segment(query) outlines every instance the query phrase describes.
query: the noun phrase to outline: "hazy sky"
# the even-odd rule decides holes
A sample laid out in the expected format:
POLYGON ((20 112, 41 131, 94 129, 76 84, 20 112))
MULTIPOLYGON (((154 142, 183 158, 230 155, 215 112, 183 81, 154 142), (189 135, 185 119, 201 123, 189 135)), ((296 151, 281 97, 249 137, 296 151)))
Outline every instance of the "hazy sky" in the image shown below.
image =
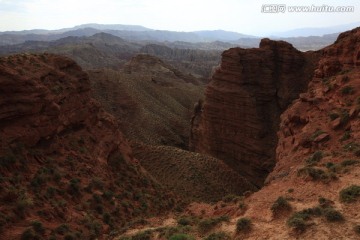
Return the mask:
POLYGON ((289 30, 294 28, 331 26, 355 22, 360 22, 360 0, 345 0, 341 1, 331 0, 324 1, 306 0, 297 1, 293 0, 190 0, 0 0, 0 31, 32 29, 58 29, 87 23, 120 24, 142 25, 149 28, 165 30, 185 31, 202 30, 212 30, 221 29, 256 35, 273 32, 289 30), (313 5, 320 6, 324 4, 331 6, 355 6, 355 11, 351 13, 291 13, 287 11, 283 13, 261 13, 263 4, 285 4, 289 6, 309 6, 313 5))

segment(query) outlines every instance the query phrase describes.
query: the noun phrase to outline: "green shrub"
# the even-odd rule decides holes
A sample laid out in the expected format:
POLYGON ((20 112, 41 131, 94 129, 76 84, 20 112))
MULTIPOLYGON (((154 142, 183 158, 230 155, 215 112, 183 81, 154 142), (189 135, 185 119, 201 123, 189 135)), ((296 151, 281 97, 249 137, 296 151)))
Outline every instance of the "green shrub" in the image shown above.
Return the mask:
POLYGON ((80 179, 74 178, 69 181, 68 193, 74 195, 79 195, 80 193, 80 187, 79 182, 80 184, 80 179))
POLYGON ((104 213, 103 216, 103 222, 106 224, 111 225, 112 223, 112 219, 110 214, 108 213, 104 213))
POLYGON ((236 226, 236 231, 239 232, 246 232, 251 230, 251 224, 252 226, 251 219, 247 218, 241 218, 237 221, 236 226))
POLYGON ((186 217, 183 217, 179 219, 178 218, 177 223, 180 225, 184 225, 182 226, 191 225, 192 223, 192 222, 190 218, 186 217))
POLYGON ((329 116, 330 119, 333 120, 334 120, 340 116, 338 113, 330 113, 329 116))
POLYGON ((40 239, 39 236, 36 235, 32 229, 27 229, 22 233, 21 238, 21 240, 29 240, 40 239))
POLYGON ((312 141, 313 141, 319 136, 324 133, 327 133, 320 129, 317 129, 311 136, 309 140, 312 141))
POLYGON ((306 221, 310 219, 314 216, 314 217, 321 216, 322 214, 322 209, 318 207, 313 207, 315 208, 309 208, 295 213, 287 220, 287 224, 290 228, 291 227, 298 232, 302 232, 305 231, 307 226, 306 221))
POLYGON ((168 239, 171 240, 195 240, 195 238, 186 234, 176 234, 172 236, 168 239))
POLYGON ((309 166, 302 168, 298 170, 298 176, 308 176, 314 181, 320 180, 324 181, 329 180, 329 179, 331 176, 321 169, 318 168, 308 167, 309 166))
POLYGON ((346 167, 344 166, 349 166, 360 163, 360 162, 359 160, 349 159, 347 160, 345 160, 341 162, 341 166, 346 167))
POLYGON ((229 217, 227 216, 221 216, 221 217, 205 219, 199 222, 198 227, 199 231, 203 233, 205 233, 209 231, 219 224, 220 223, 225 221, 229 221, 229 217))
POLYGON ((227 194, 229 195, 224 196, 222 200, 222 201, 227 203, 238 200, 240 197, 236 195, 232 194, 227 194))
POLYGON ((229 235, 224 232, 216 232, 218 233, 213 233, 206 237, 204 240, 229 240, 231 239, 229 235))
POLYGON ((351 132, 349 131, 345 131, 343 135, 340 139, 341 143, 343 141, 349 140, 347 139, 350 139, 351 135, 351 132))
POLYGON ((293 217, 287 220, 287 224, 288 226, 293 228, 295 230, 299 232, 304 232, 306 229, 307 225, 304 219, 303 218, 299 218, 293 217))
POLYGON ((349 152, 358 152, 356 151, 360 150, 360 144, 355 142, 351 142, 347 144, 343 147, 344 149, 345 150, 349 152))
POLYGON ((158 228, 157 230, 159 233, 159 237, 161 237, 161 239, 166 238, 164 239, 168 239, 172 236, 176 234, 184 234, 188 233, 191 229, 191 227, 189 226, 183 226, 179 225, 181 226, 171 227, 166 227, 158 228))
POLYGON ((146 231, 138 233, 136 235, 132 236, 132 238, 130 239, 135 240, 151 240, 152 233, 149 231, 146 231))
POLYGON ((355 93, 354 92, 354 88, 352 86, 348 85, 349 86, 344 86, 341 90, 341 94, 343 95, 347 95, 355 93))
POLYGON ((320 161, 323 157, 323 152, 321 151, 316 151, 310 158, 305 161, 309 164, 314 164, 320 161))
POLYGON ((279 213, 284 212, 291 211, 291 206, 288 202, 284 197, 280 196, 281 197, 278 197, 276 201, 275 201, 271 207, 271 209, 274 215, 278 215, 279 213))
POLYGON ((340 191, 340 200, 343 202, 348 203, 356 201, 359 196, 360 198, 360 186, 358 185, 351 185, 351 186, 344 189, 340 191))
POLYGON ((329 208, 325 208, 323 212, 324 217, 325 215, 326 220, 330 222, 334 222, 343 221, 344 219, 342 214, 338 211, 330 207, 329 208))
POLYGON ((18 215, 23 218, 24 217, 27 210, 28 209, 33 206, 33 199, 24 194, 17 199, 16 204, 16 210, 18 215))
POLYGON ((55 230, 55 232, 57 232, 59 234, 64 235, 66 233, 70 232, 70 229, 68 225, 66 224, 62 224, 58 226, 55 230))
POLYGON ((37 221, 33 221, 31 225, 35 232, 42 234, 45 233, 45 230, 41 222, 37 221))

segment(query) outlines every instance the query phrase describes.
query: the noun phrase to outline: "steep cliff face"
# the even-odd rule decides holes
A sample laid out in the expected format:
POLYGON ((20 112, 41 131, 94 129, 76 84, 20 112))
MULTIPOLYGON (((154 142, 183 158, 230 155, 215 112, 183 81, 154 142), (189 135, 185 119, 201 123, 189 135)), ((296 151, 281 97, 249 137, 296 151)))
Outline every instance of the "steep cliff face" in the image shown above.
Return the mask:
POLYGON ((356 29, 340 34, 336 42, 332 45, 321 50, 322 56, 315 71, 314 77, 308 86, 308 92, 300 94, 300 98, 296 100, 290 108, 285 111, 281 118, 280 130, 278 134, 279 138, 279 143, 277 147, 277 163, 273 172, 269 175, 268 182, 280 176, 289 174, 290 169, 295 170, 298 164, 302 165, 302 160, 306 154, 310 154, 319 150, 323 151, 338 152, 332 156, 332 160, 341 161, 345 156, 352 159, 351 152, 360 155, 358 139, 360 138, 359 131, 359 116, 360 104, 359 89, 360 79, 359 75, 360 57, 360 27, 356 29), (346 144, 350 144, 348 149, 346 144), (334 155, 338 155, 339 159, 334 155), (351 154, 344 154, 347 152, 351 154))
POLYGON ((277 140, 276 133, 278 129, 280 115, 292 101, 297 97, 300 92, 304 91, 313 71, 313 63, 317 58, 315 53, 303 53, 293 48, 291 44, 281 41, 273 41, 263 38, 258 49, 249 49, 233 48, 226 51, 222 54, 222 63, 213 75, 205 93, 205 99, 201 110, 196 112, 192 120, 192 130, 190 140, 190 149, 199 152, 206 153, 224 160, 227 164, 257 185, 261 186, 266 176, 274 165, 277 140))
POLYGON ((118 128, 118 124, 114 117, 106 113, 90 96, 90 83, 88 77, 75 62, 67 58, 50 54, 38 55, 23 54, 0 58, 0 209, 0 235, 6 239, 19 239, 22 233, 29 235, 35 239, 46 238, 52 235, 62 234, 76 236, 82 239, 89 239, 109 233, 113 228, 122 226, 137 216, 162 212, 175 204, 171 198, 143 169, 132 155, 131 149, 118 128), (33 221, 42 226, 42 230, 31 226, 33 221), (61 231, 54 230, 63 224, 61 231))
MULTIPOLYGON (((316 239, 359 239, 360 235, 360 178, 360 34, 360 28, 340 34, 336 42, 320 51, 321 56, 306 90, 281 114, 276 152, 276 163, 275 167, 268 177, 267 182, 261 189, 253 194, 245 196, 244 200, 240 203, 235 201, 231 203, 220 202, 215 205, 207 205, 199 203, 194 203, 187 208, 186 214, 191 217, 198 216, 211 218, 227 215, 232 219, 222 224, 220 229, 227 234, 229 239, 316 239), (242 218, 250 219, 251 225, 245 230, 237 225, 237 221, 242 218)), ((203 239, 205 234, 196 229, 191 233, 199 239, 203 239)))

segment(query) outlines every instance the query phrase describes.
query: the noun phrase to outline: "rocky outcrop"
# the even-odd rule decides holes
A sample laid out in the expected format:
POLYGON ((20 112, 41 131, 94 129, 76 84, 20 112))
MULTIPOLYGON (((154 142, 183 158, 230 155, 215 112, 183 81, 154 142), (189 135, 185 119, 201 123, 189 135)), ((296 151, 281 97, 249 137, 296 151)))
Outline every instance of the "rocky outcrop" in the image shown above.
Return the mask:
POLYGON ((304 91, 312 74, 317 54, 313 53, 303 53, 295 49, 291 44, 281 41, 274 41, 263 38, 258 49, 249 49, 233 48, 226 51, 222 54, 222 62, 213 75, 205 93, 205 99, 202 110, 195 114, 192 120, 192 128, 190 140, 190 149, 198 152, 207 153, 223 160, 230 166, 258 186, 262 185, 265 178, 274 165, 275 161, 275 150, 277 143, 276 133, 278 129, 280 115, 293 100, 297 98, 300 92, 304 91))
POLYGON ((303 165, 303 160, 316 151, 329 152, 336 152, 336 155, 331 154, 330 160, 335 162, 342 161, 345 157, 352 158, 352 152, 356 155, 360 155, 359 144, 356 139, 360 139, 360 125, 358 120, 360 108, 360 101, 359 97, 360 85, 359 77, 360 73, 359 69, 360 63, 360 27, 340 34, 335 43, 321 50, 322 55, 315 72, 314 78, 309 83, 307 92, 303 94, 282 114, 280 128, 278 133, 279 139, 279 143, 277 147, 277 164, 267 180, 269 182, 282 176, 290 174, 295 170, 297 165, 303 165), (347 143, 351 149, 347 149, 347 143), (346 150, 349 153, 342 153, 346 150))
POLYGON ((78 234, 80 239, 92 239, 108 233, 115 227, 122 226, 133 218, 146 214, 158 214, 174 205, 173 199, 147 173, 133 156, 130 147, 120 131, 116 119, 104 111, 97 102, 90 97, 90 82, 87 74, 71 59, 51 54, 35 55, 24 54, 0 58, 0 190, 0 235, 5 239, 19 239, 22 232, 33 239, 47 238, 51 235, 56 235, 54 229, 62 223, 66 223, 66 235, 78 234), (43 230, 36 232, 29 227, 34 219, 41 223, 43 230))

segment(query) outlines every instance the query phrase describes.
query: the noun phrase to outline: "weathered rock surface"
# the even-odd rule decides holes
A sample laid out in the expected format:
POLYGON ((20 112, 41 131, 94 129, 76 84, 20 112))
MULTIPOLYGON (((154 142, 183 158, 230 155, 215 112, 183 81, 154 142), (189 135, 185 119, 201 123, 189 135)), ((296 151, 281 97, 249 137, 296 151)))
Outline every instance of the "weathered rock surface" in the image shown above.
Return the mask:
POLYGON ((258 49, 249 49, 233 48, 223 52, 221 65, 213 75, 205 93, 205 99, 202 110, 195 114, 192 120, 192 130, 190 140, 190 149, 199 152, 206 153, 219 158, 258 186, 262 185, 265 178, 274 165, 275 159, 275 150, 277 143, 276 133, 278 129, 280 115, 299 94, 305 90, 308 82, 311 78, 317 56, 315 53, 303 53, 295 49, 291 44, 281 41, 274 41, 263 38, 258 49))
POLYGON ((78 230, 80 239, 90 239, 108 234, 116 226, 122 226, 133 218, 147 214, 158 214, 174 205, 172 198, 152 179, 133 156, 129 145, 120 131, 116 119, 101 108, 97 102, 90 97, 90 82, 86 73, 72 60, 68 58, 50 54, 36 55, 23 54, 0 58, 0 199, 0 235, 5 239, 20 239, 20 235, 27 230, 31 232, 31 221, 38 220, 44 228, 40 236, 33 233, 34 239, 47 238, 51 235, 56 235, 54 229, 62 223, 67 223, 67 233, 71 234, 78 230), (106 220, 102 217, 106 213, 106 220))

